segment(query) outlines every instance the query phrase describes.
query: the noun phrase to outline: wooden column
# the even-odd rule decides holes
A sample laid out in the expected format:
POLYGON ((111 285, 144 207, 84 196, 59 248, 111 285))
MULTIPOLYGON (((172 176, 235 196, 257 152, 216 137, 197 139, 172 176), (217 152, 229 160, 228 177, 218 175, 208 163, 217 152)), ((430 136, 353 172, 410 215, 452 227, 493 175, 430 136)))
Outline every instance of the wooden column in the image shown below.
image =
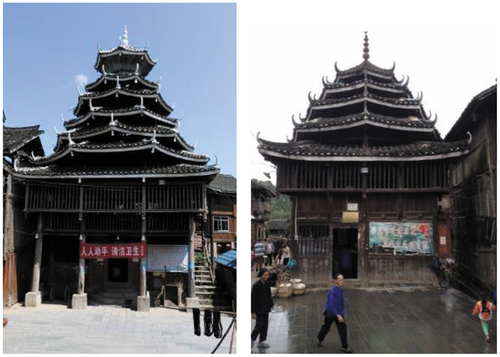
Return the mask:
POLYGON ((4 229, 4 302, 4 306, 11 307, 17 300, 17 281, 15 252, 14 247, 15 247, 14 222, 12 176, 8 174, 7 181, 7 188, 5 208, 4 229))
POLYGON ((189 228, 190 226, 189 235, 189 245, 188 247, 189 251, 188 270, 188 274, 189 298, 195 298, 195 285, 194 270, 195 262, 194 255, 195 257, 194 250, 194 235, 196 231, 194 216, 191 213, 189 216, 189 228))
MULTIPOLYGON (((80 234, 79 238, 81 243, 85 243, 86 240, 84 232, 85 230, 85 223, 83 217, 83 205, 84 195, 83 186, 80 186, 79 201, 79 210, 80 234)), ((84 294, 85 286, 85 259, 79 259, 79 268, 78 283, 77 294, 84 294)), ((81 183, 81 181, 78 182, 81 183)))
MULTIPOLYGON (((146 222, 146 187, 143 179, 142 192, 142 214, 141 216, 142 220, 141 225, 142 223, 141 232, 141 241, 147 244, 146 235, 146 227, 147 229, 146 222)), ((147 290, 147 281, 146 272, 147 262, 147 258, 141 258, 140 270, 140 296, 145 298, 147 290)))
POLYGON ((42 255, 42 245, 43 241, 42 228, 43 221, 42 220, 42 215, 40 212, 39 216, 36 236, 36 243, 35 252, 32 281, 31 292, 37 293, 39 291, 40 279, 40 275, 42 255))

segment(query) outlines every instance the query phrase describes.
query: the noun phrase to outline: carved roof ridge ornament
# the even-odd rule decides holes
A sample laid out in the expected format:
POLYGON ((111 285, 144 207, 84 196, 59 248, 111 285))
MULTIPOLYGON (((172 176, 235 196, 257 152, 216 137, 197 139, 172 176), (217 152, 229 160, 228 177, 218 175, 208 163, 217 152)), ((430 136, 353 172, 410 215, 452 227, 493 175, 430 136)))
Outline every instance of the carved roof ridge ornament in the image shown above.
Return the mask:
POLYGON ((364 43, 363 56, 365 64, 367 63, 370 56, 369 55, 369 41, 367 33, 369 31, 364 31, 365 35, 364 39, 364 43))
POLYGON ((120 46, 124 48, 125 48, 129 47, 128 38, 128 32, 127 27, 125 24, 124 31, 123 35, 119 37, 120 41, 120 46))

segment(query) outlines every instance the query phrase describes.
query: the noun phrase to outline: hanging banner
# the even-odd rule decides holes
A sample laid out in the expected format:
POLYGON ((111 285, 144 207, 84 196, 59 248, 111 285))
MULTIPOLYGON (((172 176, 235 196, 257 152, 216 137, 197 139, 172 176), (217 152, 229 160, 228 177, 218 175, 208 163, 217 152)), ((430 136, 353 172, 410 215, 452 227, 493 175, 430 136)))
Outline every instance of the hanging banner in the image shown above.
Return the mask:
POLYGON ((147 251, 146 243, 138 243, 116 244, 104 244, 84 243, 80 243, 80 259, 115 258, 145 258, 147 251))
POLYGON ((147 248, 148 253, 147 264, 147 272, 173 272, 188 273, 189 248, 188 245, 160 245, 150 244, 147 248))

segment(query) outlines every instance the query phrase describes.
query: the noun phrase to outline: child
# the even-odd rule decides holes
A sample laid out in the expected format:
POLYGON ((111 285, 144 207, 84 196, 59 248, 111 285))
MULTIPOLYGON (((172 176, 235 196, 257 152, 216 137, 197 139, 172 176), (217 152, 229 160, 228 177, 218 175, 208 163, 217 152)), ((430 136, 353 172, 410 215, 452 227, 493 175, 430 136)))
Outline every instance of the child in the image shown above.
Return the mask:
POLYGON ((489 323, 492 317, 494 311, 496 311, 496 306, 487 300, 488 295, 484 291, 481 295, 481 300, 476 303, 472 315, 478 315, 481 322, 482 327, 485 334, 485 341, 490 343, 489 330, 489 323))

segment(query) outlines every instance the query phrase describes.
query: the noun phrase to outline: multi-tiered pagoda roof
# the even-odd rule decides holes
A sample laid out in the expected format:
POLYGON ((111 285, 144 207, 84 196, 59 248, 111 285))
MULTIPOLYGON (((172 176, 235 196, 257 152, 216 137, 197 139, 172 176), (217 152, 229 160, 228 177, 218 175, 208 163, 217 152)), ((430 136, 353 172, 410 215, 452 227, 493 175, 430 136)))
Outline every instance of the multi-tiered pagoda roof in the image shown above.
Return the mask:
POLYGON ((56 178, 83 177, 143 177, 156 176, 169 177, 214 176, 220 171, 217 167, 208 165, 210 158, 205 155, 194 153, 194 147, 186 142, 178 131, 179 119, 170 116, 174 110, 163 98, 160 92, 160 83, 145 79, 156 63, 150 57, 147 50, 133 47, 128 44, 128 35, 126 27, 119 46, 111 50, 98 52, 95 68, 100 74, 100 78, 85 86, 85 93, 80 93, 77 104, 73 110, 74 118, 64 121, 65 131, 57 132, 58 138, 53 154, 45 157, 26 157, 16 164, 17 173, 22 176, 56 178))
POLYGON ((341 71, 335 62, 336 78, 332 83, 324 76, 322 94, 317 98, 309 93, 309 105, 305 117, 299 116, 298 121, 292 116, 294 126, 292 139, 285 143, 273 142, 258 138, 260 153, 269 160, 278 159, 289 159, 311 161, 361 161, 380 160, 389 161, 412 160, 431 160, 459 156, 467 150, 469 138, 455 142, 444 142, 436 128, 437 115, 427 114, 422 105, 422 93, 415 97, 408 88, 409 78, 397 79, 394 72, 395 65, 389 69, 380 68, 369 61, 369 37, 365 34, 363 61, 357 66, 341 71))

